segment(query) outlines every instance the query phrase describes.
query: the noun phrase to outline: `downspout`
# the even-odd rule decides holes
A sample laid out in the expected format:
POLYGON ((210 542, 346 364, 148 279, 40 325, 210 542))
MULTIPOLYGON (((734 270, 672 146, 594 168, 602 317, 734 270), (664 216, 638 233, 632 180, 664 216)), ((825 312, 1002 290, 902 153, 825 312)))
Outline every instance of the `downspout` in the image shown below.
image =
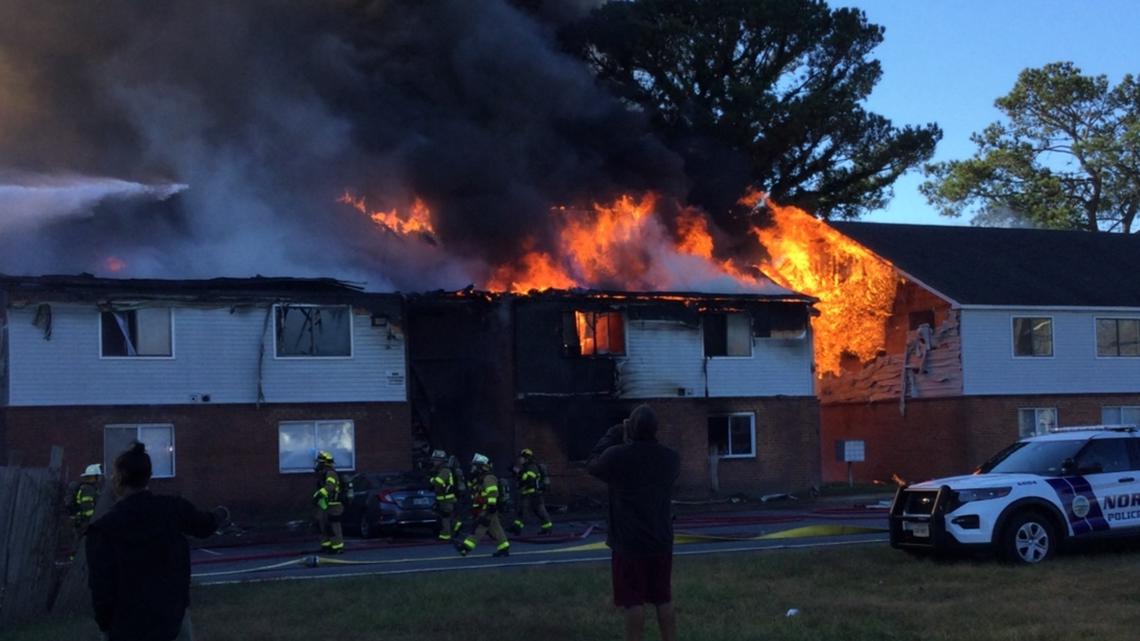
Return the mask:
POLYGON ((276 303, 271 303, 267 308, 263 323, 263 327, 260 339, 258 357, 256 387, 256 398, 255 405, 257 409, 260 409, 261 404, 265 402, 265 398, 263 388, 263 372, 266 338, 270 320, 276 303))

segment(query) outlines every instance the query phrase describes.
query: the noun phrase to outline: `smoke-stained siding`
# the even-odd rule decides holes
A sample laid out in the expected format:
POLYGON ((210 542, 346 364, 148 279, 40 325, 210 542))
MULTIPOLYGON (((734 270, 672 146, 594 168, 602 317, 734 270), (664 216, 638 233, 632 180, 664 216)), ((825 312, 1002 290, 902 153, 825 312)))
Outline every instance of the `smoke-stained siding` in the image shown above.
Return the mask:
POLYGON ((625 398, 657 398, 681 396, 682 388, 685 396, 705 396, 705 384, 703 370, 702 339, 699 327, 694 327, 678 321, 658 320, 634 320, 627 323, 627 357, 619 363, 620 395, 625 398))
POLYGON ((961 320, 964 393, 968 395, 1101 393, 1140 392, 1140 357, 1097 358, 1095 318, 1140 318, 1140 309, 1129 312, 1087 311, 1043 311, 1039 309, 1011 310, 988 310, 964 309, 961 320), (1053 357, 1013 357, 1012 317, 1050 317, 1053 321, 1053 357))
MULTIPOLYGON (((201 403, 204 395, 209 395, 209 404, 257 402, 258 362, 267 307, 241 309, 177 307, 173 309, 173 358, 100 358, 99 312, 94 305, 52 305, 52 337, 45 341, 43 329, 34 326, 35 308, 10 309, 11 406, 37 406, 171 404, 201 403)), ((405 401, 405 352, 402 334, 394 325, 372 326, 370 314, 356 313, 353 317, 354 346, 352 358, 328 359, 275 359, 272 323, 265 332, 262 385, 265 403, 405 401)))
POLYGON ((785 396, 813 396, 812 362, 813 358, 811 336, 810 332, 802 339, 753 338, 752 358, 708 358, 708 396, 713 397, 785 396))

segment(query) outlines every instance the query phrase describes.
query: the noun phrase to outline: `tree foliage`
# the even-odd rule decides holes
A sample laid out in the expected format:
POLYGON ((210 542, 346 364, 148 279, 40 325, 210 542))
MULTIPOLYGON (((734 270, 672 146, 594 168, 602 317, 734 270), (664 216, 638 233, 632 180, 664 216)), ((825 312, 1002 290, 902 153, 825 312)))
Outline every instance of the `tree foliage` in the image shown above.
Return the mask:
POLYGON ((1085 76, 1072 62, 1061 62, 1022 71, 1011 93, 994 101, 1007 120, 994 123, 970 137, 978 148, 971 159, 930 164, 925 168, 930 179, 920 187, 930 203, 939 207, 942 214, 955 217, 972 210, 976 224, 1025 222, 1043 228, 1099 230, 1130 232, 1140 204, 1140 87, 1130 74, 1112 88, 1105 76, 1085 76))
POLYGON ((861 10, 831 9, 821 0, 643 0, 606 3, 565 33, 569 45, 592 65, 601 81, 647 114, 660 134, 685 158, 688 175, 695 181, 693 197, 716 213, 722 211, 718 198, 737 198, 747 185, 768 193, 777 202, 799 205, 824 216, 849 218, 884 205, 891 195, 891 185, 903 172, 929 159, 941 132, 935 124, 897 128, 885 117, 868 111, 861 105, 881 76, 880 64, 868 55, 883 39, 884 28, 869 23, 861 10))

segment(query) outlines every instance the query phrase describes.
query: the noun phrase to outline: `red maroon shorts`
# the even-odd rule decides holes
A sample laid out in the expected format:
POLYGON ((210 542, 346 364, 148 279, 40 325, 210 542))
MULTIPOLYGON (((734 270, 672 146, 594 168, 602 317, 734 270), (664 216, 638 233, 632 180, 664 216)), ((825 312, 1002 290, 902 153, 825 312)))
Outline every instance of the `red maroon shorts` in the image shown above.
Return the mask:
POLYGON ((672 552, 645 557, 631 557, 613 550, 611 560, 612 577, 614 596, 614 604, 618 607, 635 607, 647 603, 659 605, 671 602, 671 578, 672 552))

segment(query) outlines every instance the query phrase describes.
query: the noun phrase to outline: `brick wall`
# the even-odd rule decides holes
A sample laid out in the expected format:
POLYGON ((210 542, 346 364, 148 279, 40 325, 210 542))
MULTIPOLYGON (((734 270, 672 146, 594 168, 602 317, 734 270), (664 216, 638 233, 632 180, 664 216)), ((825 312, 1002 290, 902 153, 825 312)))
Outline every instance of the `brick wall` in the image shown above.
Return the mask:
POLYGON ((278 465, 278 423, 285 420, 354 420, 357 471, 402 470, 411 467, 410 415, 407 403, 336 403, 315 405, 240 405, 48 407, 34 408, 12 407, 3 409, 7 425, 5 451, 21 450, 25 465, 45 466, 51 444, 64 447, 64 466, 69 478, 75 479, 87 464, 103 461, 103 431, 106 424, 165 423, 175 425, 175 478, 154 480, 150 486, 156 492, 180 494, 203 506, 226 504, 238 520, 271 516, 295 518, 306 517, 314 481, 311 474, 281 474, 278 465))
POLYGON ((898 401, 823 405, 821 409, 821 444, 822 475, 824 481, 844 481, 848 478, 846 464, 836 461, 835 442, 842 439, 861 439, 866 441, 866 462, 853 464, 852 469, 856 481, 887 480, 893 472, 911 481, 970 472, 999 450, 1018 438, 1018 408, 1057 407, 1060 426, 1101 423, 1101 407, 1109 405, 1140 405, 1140 395, 1038 395, 928 399, 907 399, 906 416, 900 415, 898 401))
MULTIPOLYGON (((753 411, 756 415, 756 457, 748 459, 723 459, 719 463, 721 493, 743 492, 752 495, 801 489, 819 483, 819 404, 813 397, 785 397, 781 398, 658 399, 648 402, 658 415, 660 425, 658 438, 661 443, 677 450, 681 456, 681 473, 678 483, 678 495, 689 497, 707 497, 710 491, 707 419, 710 415, 753 411)), ((575 426, 558 427, 559 417, 551 413, 526 412, 515 414, 516 440, 520 447, 532 447, 539 459, 547 463, 553 480, 552 500, 570 500, 583 496, 601 496, 605 485, 585 473, 584 458, 573 460, 567 455, 565 431, 575 426)), ((614 417, 591 425, 580 425, 576 428, 590 433, 591 440, 598 439, 607 427, 629 413, 639 402, 578 400, 579 403, 594 403, 606 406, 598 414, 614 417)))

